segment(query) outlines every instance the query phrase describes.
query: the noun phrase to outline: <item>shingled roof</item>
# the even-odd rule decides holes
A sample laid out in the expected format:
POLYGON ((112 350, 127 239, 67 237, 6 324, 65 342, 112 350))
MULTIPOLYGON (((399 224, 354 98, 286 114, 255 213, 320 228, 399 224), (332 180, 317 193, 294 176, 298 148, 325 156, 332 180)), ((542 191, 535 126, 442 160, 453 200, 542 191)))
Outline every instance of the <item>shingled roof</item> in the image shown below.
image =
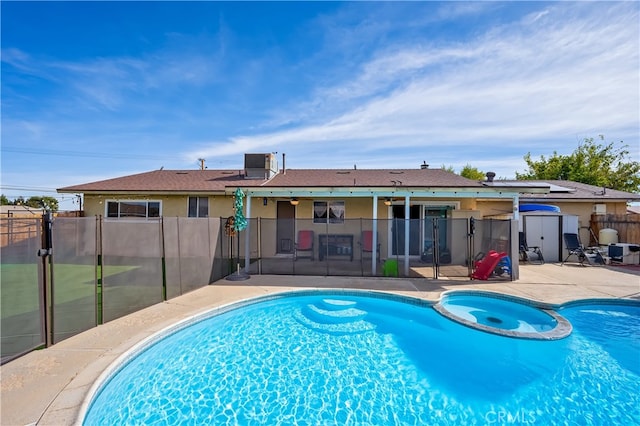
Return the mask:
POLYGON ((260 186, 275 187, 393 187, 399 186, 406 187, 482 187, 480 183, 441 169, 287 169, 284 173, 280 173, 260 186))
POLYGON ((483 184, 441 169, 289 169, 276 175, 270 179, 245 179, 243 170, 206 170, 158 170, 111 179, 61 188, 59 192, 103 193, 114 192, 160 192, 164 193, 223 192, 228 188, 245 187, 277 187, 281 188, 324 187, 417 187, 480 188, 483 184))
POLYGON ((158 170, 89 183, 66 187, 58 189, 59 192, 105 193, 112 192, 157 192, 168 193, 177 192, 181 193, 186 192, 224 192, 227 186, 238 186, 245 183, 243 171, 237 170, 158 170))

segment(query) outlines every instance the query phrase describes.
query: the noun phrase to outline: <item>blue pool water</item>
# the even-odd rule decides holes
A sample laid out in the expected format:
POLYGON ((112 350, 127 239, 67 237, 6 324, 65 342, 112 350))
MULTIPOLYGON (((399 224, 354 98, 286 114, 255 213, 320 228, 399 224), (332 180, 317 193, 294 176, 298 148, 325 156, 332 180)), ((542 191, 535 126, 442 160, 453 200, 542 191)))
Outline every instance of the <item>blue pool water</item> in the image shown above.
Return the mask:
POLYGON ((571 331, 571 326, 563 317, 552 311, 541 309, 531 305, 528 301, 504 297, 496 293, 468 292, 461 291, 443 295, 442 299, 435 307, 439 312, 453 320, 484 331, 507 335, 513 337, 528 338, 549 339, 565 338, 571 331))
POLYGON ((640 305, 593 304, 568 306, 560 311, 574 326, 572 335, 560 340, 542 341, 515 339, 474 330, 447 319, 425 304, 407 303, 401 299, 358 294, 313 292, 263 301, 211 317, 174 332, 124 363, 96 393, 82 422, 86 425, 133 425, 222 424, 385 425, 538 424, 623 425, 640 424, 639 368, 640 346, 640 305))

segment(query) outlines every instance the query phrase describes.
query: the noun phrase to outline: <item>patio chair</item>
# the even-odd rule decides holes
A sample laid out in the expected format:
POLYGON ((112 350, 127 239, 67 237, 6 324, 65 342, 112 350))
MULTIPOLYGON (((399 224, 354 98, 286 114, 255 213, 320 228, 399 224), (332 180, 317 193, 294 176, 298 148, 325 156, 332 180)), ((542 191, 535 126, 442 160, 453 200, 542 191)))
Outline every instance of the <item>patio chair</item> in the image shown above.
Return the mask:
POLYGON ((526 238, 526 234, 523 232, 519 232, 519 245, 520 261, 532 263, 537 262, 540 264, 544 264, 544 258, 539 246, 528 246, 526 238))
POLYGON ((563 237, 568 254, 562 262, 561 267, 572 255, 576 256, 581 266, 585 266, 586 261, 589 265, 598 264, 604 265, 605 263, 604 259, 597 248, 586 248, 582 245, 578 234, 574 233, 564 233, 563 237))
MULTIPOLYGON (((361 259, 365 259, 365 253, 370 253, 372 256, 373 250, 373 231, 369 230, 366 230, 361 232, 361 239, 359 243, 361 247, 361 259)), ((377 262, 380 262, 380 248, 381 246, 379 242, 377 243, 376 258, 377 262)))
POLYGON ((294 261, 301 257, 307 257, 313 260, 314 258, 314 232, 310 230, 299 230, 297 241, 294 245, 294 261), (309 256, 300 256, 299 252, 307 252, 309 256))

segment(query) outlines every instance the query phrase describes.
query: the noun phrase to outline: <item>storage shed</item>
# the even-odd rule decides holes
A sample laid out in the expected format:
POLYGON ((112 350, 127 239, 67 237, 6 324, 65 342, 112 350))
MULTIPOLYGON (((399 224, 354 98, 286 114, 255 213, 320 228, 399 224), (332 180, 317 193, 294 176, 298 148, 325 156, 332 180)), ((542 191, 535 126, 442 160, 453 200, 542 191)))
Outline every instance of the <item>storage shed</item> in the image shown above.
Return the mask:
POLYGON ((541 204, 523 204, 519 206, 521 218, 519 226, 521 231, 525 233, 528 245, 540 247, 546 262, 561 262, 566 252, 563 239, 563 233, 574 233, 578 234, 578 216, 563 214, 557 206, 541 204))

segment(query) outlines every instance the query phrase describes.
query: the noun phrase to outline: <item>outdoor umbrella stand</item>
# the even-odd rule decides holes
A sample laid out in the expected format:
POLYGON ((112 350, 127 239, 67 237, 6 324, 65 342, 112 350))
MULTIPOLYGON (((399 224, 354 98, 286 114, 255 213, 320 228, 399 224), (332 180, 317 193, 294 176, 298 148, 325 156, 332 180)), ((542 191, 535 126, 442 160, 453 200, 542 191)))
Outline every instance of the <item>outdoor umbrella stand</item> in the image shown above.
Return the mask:
POLYGON ((244 194, 240 188, 237 188, 234 195, 234 212, 235 212, 233 224, 233 233, 238 236, 237 247, 237 267, 236 271, 225 278, 231 281, 237 281, 249 279, 250 275, 240 269, 240 232, 247 228, 247 221, 243 213, 243 202, 244 194))

